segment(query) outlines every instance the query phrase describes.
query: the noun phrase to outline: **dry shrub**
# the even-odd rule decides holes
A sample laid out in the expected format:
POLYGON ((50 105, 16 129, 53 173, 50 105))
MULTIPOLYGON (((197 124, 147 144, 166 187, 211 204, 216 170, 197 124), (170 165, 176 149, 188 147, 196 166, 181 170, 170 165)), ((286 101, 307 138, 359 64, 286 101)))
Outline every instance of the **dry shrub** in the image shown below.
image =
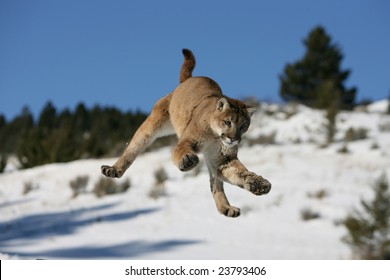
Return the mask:
POLYGON ((85 175, 83 176, 79 176, 70 182, 70 186, 72 190, 73 195, 71 196, 74 198, 78 196, 80 194, 85 192, 89 180, 89 176, 85 175))
POLYGON ((301 218, 303 221, 307 221, 320 218, 320 214, 317 212, 312 210, 312 209, 309 208, 305 208, 301 210, 301 218))
POLYGON ((103 177, 95 184, 93 191, 94 194, 98 197, 102 197, 106 195, 110 195, 122 193, 127 191, 131 186, 130 180, 128 179, 124 180, 123 182, 119 183, 114 179, 103 177))
POLYGON ((166 171, 163 167, 161 167, 154 172, 155 182, 149 193, 149 197, 154 199, 158 199, 160 197, 165 195, 165 183, 168 179, 168 175, 166 171))

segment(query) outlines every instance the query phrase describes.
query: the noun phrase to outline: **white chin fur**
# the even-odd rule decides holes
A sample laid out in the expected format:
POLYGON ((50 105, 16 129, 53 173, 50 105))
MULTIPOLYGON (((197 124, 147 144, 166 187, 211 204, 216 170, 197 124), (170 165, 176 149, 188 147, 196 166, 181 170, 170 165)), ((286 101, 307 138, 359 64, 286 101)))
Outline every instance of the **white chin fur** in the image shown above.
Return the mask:
POLYGON ((235 146, 238 145, 239 142, 237 141, 231 141, 230 139, 224 140, 222 138, 222 143, 223 143, 225 147, 230 148, 235 146))

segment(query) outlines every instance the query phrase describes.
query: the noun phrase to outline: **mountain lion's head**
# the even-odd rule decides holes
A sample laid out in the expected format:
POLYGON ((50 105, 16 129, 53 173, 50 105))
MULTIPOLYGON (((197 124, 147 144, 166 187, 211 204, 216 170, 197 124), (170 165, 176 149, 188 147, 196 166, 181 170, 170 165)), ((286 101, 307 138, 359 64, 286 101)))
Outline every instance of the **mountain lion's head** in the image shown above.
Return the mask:
POLYGON ((215 110, 212 116, 211 123, 211 128, 216 136, 219 137, 224 145, 229 148, 235 146, 239 144, 241 140, 241 136, 248 130, 250 123, 250 119, 253 114, 256 110, 256 108, 247 106, 243 102, 225 97, 218 100, 215 110))

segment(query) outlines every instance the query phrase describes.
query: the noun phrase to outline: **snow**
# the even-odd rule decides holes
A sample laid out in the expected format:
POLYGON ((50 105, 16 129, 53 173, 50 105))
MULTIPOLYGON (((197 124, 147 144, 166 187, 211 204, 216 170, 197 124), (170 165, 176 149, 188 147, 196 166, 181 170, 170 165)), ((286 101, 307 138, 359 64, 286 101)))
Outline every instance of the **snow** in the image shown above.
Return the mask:
POLYGON ((387 109, 389 105, 388 104, 389 100, 381 100, 376 102, 375 102, 367 106, 367 111, 373 113, 382 113, 386 112, 387 109))
POLYGON ((368 199, 372 197, 372 183, 385 171, 390 176, 390 132, 382 127, 390 122, 390 116, 377 111, 369 112, 343 112, 338 115, 336 140, 334 144, 324 147, 326 121, 324 112, 296 105, 293 109, 271 105, 264 105, 255 115, 251 128, 246 137, 254 143, 259 136, 274 134, 273 143, 249 145, 248 141, 242 143, 239 154, 240 160, 251 170, 267 178, 273 186, 269 194, 258 197, 235 186, 225 184, 225 189, 231 204, 241 208, 241 216, 237 218, 227 218, 217 212, 210 190, 207 170, 203 165, 198 175, 180 172, 171 162, 170 147, 141 155, 119 181, 131 179, 131 188, 125 193, 98 198, 91 192, 95 183, 101 178, 100 169, 101 164, 112 164, 117 159, 81 160, 67 163, 47 165, 25 170, 7 172, 0 175, 0 259, 277 259, 351 259, 350 248, 340 240, 347 232, 340 222, 352 210, 359 207, 361 198, 368 199), (154 184, 154 172, 163 166, 169 177, 165 184, 166 195, 156 199, 150 198, 149 193, 154 184), (345 132, 350 127, 368 129, 367 138, 347 144, 349 153, 339 153, 345 132), (82 175, 90 176, 86 192, 73 199, 69 182, 82 175), (320 214, 317 219, 303 220, 301 215, 304 210, 320 214), (23 195, 24 183, 32 183, 33 190, 23 195))

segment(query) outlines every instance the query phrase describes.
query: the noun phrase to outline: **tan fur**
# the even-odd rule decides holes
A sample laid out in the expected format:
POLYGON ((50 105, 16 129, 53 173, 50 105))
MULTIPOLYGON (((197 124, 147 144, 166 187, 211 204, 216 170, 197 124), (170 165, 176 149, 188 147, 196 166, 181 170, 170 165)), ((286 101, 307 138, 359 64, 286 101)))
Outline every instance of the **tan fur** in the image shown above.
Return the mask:
POLYGON ((138 155, 141 152, 157 138, 171 134, 176 133, 178 137, 178 142, 172 153, 172 159, 175 165, 182 171, 189 171, 199 163, 198 153, 203 153, 209 170, 211 189, 218 211, 229 217, 236 217, 240 215, 240 209, 230 205, 224 192, 223 181, 236 185, 249 191, 256 195, 266 194, 270 191, 271 185, 266 179, 247 170, 237 157, 238 147, 241 137, 247 130, 250 124, 250 117, 256 109, 246 106, 243 102, 224 96, 221 89, 215 81, 206 77, 191 77, 195 64, 195 59, 191 51, 183 49, 184 62, 180 72, 180 84, 174 91, 158 101, 149 116, 136 132, 129 145, 121 156, 113 166, 101 166, 102 173, 108 177, 121 177, 130 166, 138 155))

